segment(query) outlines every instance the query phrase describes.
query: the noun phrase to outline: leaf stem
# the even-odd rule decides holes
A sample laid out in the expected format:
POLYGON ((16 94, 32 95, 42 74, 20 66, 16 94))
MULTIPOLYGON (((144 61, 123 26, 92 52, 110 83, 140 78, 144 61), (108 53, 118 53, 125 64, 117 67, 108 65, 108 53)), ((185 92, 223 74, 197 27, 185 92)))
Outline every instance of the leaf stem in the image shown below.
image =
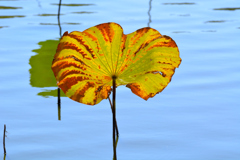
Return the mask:
POLYGON ((115 119, 116 121, 116 76, 112 76, 113 84, 113 94, 112 99, 113 105, 112 109, 113 117, 113 148, 114 156, 114 160, 117 160, 116 151, 116 146, 115 135, 116 123, 115 119))
MULTIPOLYGON (((116 134, 118 138, 119 136, 119 132, 116 118, 115 117, 115 121, 116 125, 115 123, 116 127, 116 134)), ((111 101, 109 97, 108 98, 111 108, 113 114, 113 106, 111 101)))

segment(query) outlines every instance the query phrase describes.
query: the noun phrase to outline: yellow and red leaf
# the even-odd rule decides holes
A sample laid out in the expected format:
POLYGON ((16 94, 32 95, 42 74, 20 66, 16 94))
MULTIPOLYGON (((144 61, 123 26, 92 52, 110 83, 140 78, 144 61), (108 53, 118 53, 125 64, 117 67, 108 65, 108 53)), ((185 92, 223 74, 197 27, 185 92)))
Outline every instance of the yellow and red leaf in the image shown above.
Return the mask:
POLYGON ((102 100, 108 98, 111 92, 112 81, 112 77, 116 76, 116 86, 125 85, 132 90, 133 93, 146 100, 149 98, 154 96, 165 88, 171 80, 176 68, 180 65, 181 61, 178 48, 174 40, 167 36, 163 36, 156 30, 148 27, 140 29, 132 33, 125 35, 121 26, 115 23, 105 23, 90 28, 82 32, 75 31, 70 33, 65 32, 60 41, 52 65, 52 69, 57 80, 58 85, 68 97, 74 100, 85 104, 94 105, 98 103, 102 100))

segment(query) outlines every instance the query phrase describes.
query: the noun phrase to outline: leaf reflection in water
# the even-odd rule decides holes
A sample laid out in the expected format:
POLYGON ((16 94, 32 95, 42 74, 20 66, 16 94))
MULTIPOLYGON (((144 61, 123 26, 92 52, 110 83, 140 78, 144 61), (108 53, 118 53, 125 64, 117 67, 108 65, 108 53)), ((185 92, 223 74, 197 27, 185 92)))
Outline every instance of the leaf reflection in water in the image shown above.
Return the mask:
MULTIPOLYGON (((50 87, 57 87, 55 78, 54 77, 51 70, 48 69, 51 68, 52 63, 52 59, 55 53, 59 40, 45 40, 47 41, 42 41, 37 44, 41 45, 39 49, 32 50, 32 52, 38 53, 37 54, 31 57, 29 61, 31 68, 29 71, 30 73, 30 85, 33 87, 43 88, 50 87)), ((38 93, 38 95, 45 97, 54 96, 52 97, 57 97, 57 91, 55 90, 48 89, 42 92, 38 93)), ((61 96, 65 97, 65 95, 61 90, 61 96)))

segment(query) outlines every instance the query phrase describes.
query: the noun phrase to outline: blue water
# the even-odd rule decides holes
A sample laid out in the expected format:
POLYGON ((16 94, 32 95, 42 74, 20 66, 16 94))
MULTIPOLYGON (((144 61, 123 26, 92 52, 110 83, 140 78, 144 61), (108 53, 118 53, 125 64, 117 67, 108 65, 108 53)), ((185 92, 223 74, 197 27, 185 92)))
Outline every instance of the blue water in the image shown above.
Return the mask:
MULTIPOLYGON (((239 49, 240 41, 240 0, 222 0, 214 1, 204 0, 180 1, 134 0, 128 1, 92 0, 86 1, 62 0, 61 15, 60 19, 62 32, 75 30, 82 31, 88 28, 104 22, 116 22, 122 26, 126 35, 140 28, 148 26, 157 29, 161 34, 170 36, 175 40, 179 48, 182 61, 181 65, 176 70, 171 82, 163 92, 146 101, 131 93, 129 89, 123 86, 117 88, 117 118, 120 135, 117 148, 117 156, 119 160, 227 160, 240 160, 240 152, 240 53, 239 49), (86 5, 69 6, 65 4, 84 4, 86 5)), ((0 97, 0 131, 6 123, 8 133, 6 140, 7 160, 61 160, 66 159, 101 160, 112 159, 112 115, 109 103, 106 99, 96 106, 89 106, 75 102, 68 98, 62 96, 61 113, 61 121, 58 120, 57 98, 55 97, 56 84, 51 78, 51 71, 48 66, 60 36, 57 15, 58 8, 56 0, 0 0, 0 97)), ((3 150, 0 157, 3 160, 3 150)))

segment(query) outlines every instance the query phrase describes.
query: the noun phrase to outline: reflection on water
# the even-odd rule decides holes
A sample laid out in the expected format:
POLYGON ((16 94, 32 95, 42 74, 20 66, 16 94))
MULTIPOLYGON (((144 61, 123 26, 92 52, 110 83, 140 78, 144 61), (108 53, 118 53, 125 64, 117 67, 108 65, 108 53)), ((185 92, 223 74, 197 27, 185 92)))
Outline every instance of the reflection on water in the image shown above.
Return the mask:
MULTIPOLYGON (((61 4, 61 6, 67 6, 71 7, 84 6, 88 6, 93 5, 95 4, 61 4)), ((50 5, 60 5, 57 3, 53 3, 50 5)))
POLYGON ((59 25, 56 23, 38 23, 41 25, 59 25))
POLYGON ((204 30, 201 32, 216 32, 216 30, 204 30))
POLYGON ((82 23, 69 23, 63 22, 65 23, 61 23, 62 26, 62 24, 73 25, 80 25, 82 23))
MULTIPOLYGON (((38 95, 45 97, 54 96, 54 97, 58 97, 58 120, 61 120, 61 115, 60 96, 65 98, 65 94, 58 87, 57 89, 56 80, 52 72, 51 68, 53 57, 56 51, 57 46, 59 42, 59 40, 47 40, 45 41, 37 43, 41 46, 40 49, 32 50, 32 51, 37 53, 37 54, 31 57, 29 61, 30 66, 31 64, 31 69, 29 70, 30 74, 30 83, 32 87, 46 88, 47 87, 56 87, 56 89, 46 89, 43 91, 37 94, 38 95)), ((50 5, 57 5, 58 7, 58 14, 49 14, 45 13, 41 14, 37 14, 36 16, 47 17, 52 17, 57 16, 58 18, 58 22, 56 23, 38 23, 41 25, 58 25, 59 27, 59 31, 60 37, 59 35, 60 39, 62 34, 61 31, 61 25, 80 25, 81 23, 66 22, 60 23, 60 16, 66 14, 60 14, 61 6, 74 6, 72 7, 81 6, 89 6, 94 4, 62 4, 60 0, 59 3, 53 3, 50 5)), ((74 12, 77 14, 86 14, 93 13, 95 12, 74 12)))
MULTIPOLYGON (((178 75, 174 77, 173 87, 159 95, 159 99, 152 99, 142 108, 142 103, 123 90, 119 91, 119 100, 124 102, 118 106, 118 118, 122 133, 117 149, 118 159, 160 159, 209 160, 216 159, 223 160, 228 159, 239 160, 239 128, 239 103, 237 95, 239 95, 239 71, 238 35, 240 30, 239 17, 240 6, 237 0, 227 3, 222 0, 217 2, 209 1, 186 1, 192 3, 169 3, 173 2, 187 2, 185 1, 167 1, 163 2, 155 1, 150 5, 151 0, 141 1, 136 6, 123 4, 116 5, 117 1, 86 1, 86 3, 96 3, 94 11, 86 7, 65 5, 62 18, 63 30, 75 30, 77 25, 81 24, 80 29, 87 28, 95 22, 103 22, 111 20, 117 21, 125 26, 129 32, 144 25, 155 26, 164 34, 171 33, 178 45, 185 60, 178 75), (232 39, 226 41, 226 36, 232 39), (134 104, 129 101, 134 99, 134 104)), ((56 115, 61 119, 60 110, 56 108, 57 85, 50 68, 52 59, 58 43, 59 31, 57 26, 49 26, 58 24, 56 11, 57 6, 49 3, 58 3, 59 0, 44 1, 40 0, 27 1, 7 0, 0 0, 0 6, 17 8, 15 9, 1 9, 0 22, 0 34, 2 38, 0 50, 2 54, 1 63, 2 68, 1 87, 2 94, 0 112, 0 122, 7 124, 12 135, 6 147, 8 154, 5 158, 2 154, 1 159, 49 159, 53 160, 72 159, 104 160, 112 157, 112 141, 109 135, 109 110, 105 111, 103 104, 95 107, 79 107, 79 104, 63 99, 64 108, 63 121, 58 123, 56 115), (37 2, 41 2, 42 8, 39 8, 37 2), (56 98, 41 98, 53 96, 56 98), (22 41, 16 40, 23 37, 22 41), (90 152, 94 152, 95 157, 90 152)), ((62 1, 66 3, 80 3, 76 1, 62 1)))
POLYGON ((30 82, 31 86, 36 87, 50 87, 57 86, 56 83, 56 81, 51 70, 50 70, 52 63, 53 57, 56 51, 57 46, 59 42, 59 40, 47 40, 45 41, 37 43, 41 46, 40 49, 36 49, 31 51, 36 53, 38 53, 37 54, 31 57, 29 61, 30 66, 31 64, 31 68, 29 71, 31 75, 30 80, 30 82))
MULTIPOLYGON (((39 15, 35 15, 38 16, 58 16, 58 14, 37 14, 39 15)), ((61 14, 59 15, 63 15, 65 14, 61 14)))
POLYGON ((217 10, 230 11, 240 10, 240 8, 216 8, 212 10, 217 10))
POLYGON ((163 5, 195 5, 195 3, 189 3, 185 2, 187 3, 163 3, 163 5))
POLYGON ((187 17, 191 15, 189 14, 179 14, 179 16, 187 17))
POLYGON ((1 1, 20 1, 18 0, 0 0, 1 1))
POLYGON ((77 14, 88 14, 97 13, 95 12, 89 12, 84 11, 80 12, 72 12, 70 13, 77 14))
MULTIPOLYGON (((47 40, 45 41, 39 42, 40 47, 41 48, 37 49, 31 51, 37 53, 37 54, 31 57, 29 61, 30 66, 31 64, 31 69, 29 70, 30 74, 30 85, 33 87, 44 88, 44 90, 36 95, 47 97, 52 96, 57 97, 58 93, 57 85, 56 84, 56 80, 51 69, 52 62, 54 54, 56 53, 56 49, 59 42, 59 40, 47 40), (46 87, 56 87, 56 89, 50 89, 46 87)), ((62 4, 61 1, 58 3, 51 3, 51 5, 55 5, 59 6, 59 9, 57 14, 52 14, 44 13, 35 15, 35 16, 48 17, 54 17, 54 16, 58 17, 58 22, 54 23, 38 23, 41 25, 58 25, 59 27, 59 37, 61 37, 61 25, 79 25, 82 23, 64 22, 60 23, 60 15, 66 15, 61 13, 60 12, 61 6, 77 7, 78 6, 90 6, 95 4, 62 4)), ((81 11, 77 12, 73 12, 71 13, 78 14, 87 14, 96 13, 94 12, 90 12, 81 11)), ((61 96, 65 98, 65 94, 61 91, 61 96)))
POLYGON ((175 32, 171 32, 174 33, 192 33, 189 31, 173 31, 175 32))
MULTIPOLYGON (((65 22, 61 23, 61 25, 80 25, 82 23, 70 23, 65 22)), ((38 23, 41 25, 58 25, 58 23, 38 23)))
POLYGON ((10 27, 8 26, 0 26, 0 30, 2 28, 10 27))
POLYGON ((22 7, 16 7, 4 6, 0 6, 0 9, 22 9, 22 7))
MULTIPOLYGON (((37 95, 47 98, 50 96, 52 96, 57 97, 58 95, 58 89, 53 90, 45 89, 43 91, 38 93, 37 95)), ((66 97, 63 91, 61 89, 61 94, 60 92, 61 96, 62 97, 66 97)))
POLYGON ((42 6, 41 7, 41 2, 39 0, 35 0, 38 2, 38 7, 41 8, 42 6))
POLYGON ((149 10, 148 11, 149 21, 147 26, 150 27, 150 23, 153 22, 151 20, 151 16, 150 12, 152 7, 152 0, 150 0, 149 3, 149 10))
MULTIPOLYGON (((48 40, 40 42, 39 43, 40 47, 41 48, 37 49, 31 51, 37 53, 37 54, 31 57, 29 61, 30 66, 31 64, 31 69, 29 70, 30 74, 30 85, 33 87, 45 88, 46 87, 57 87, 56 82, 56 80, 51 69, 51 68, 53 57, 56 51, 57 46, 59 42, 59 40, 48 40)), ((57 96, 57 92, 54 90, 46 90, 43 92, 41 92, 37 94, 45 97, 52 96, 56 97, 57 96)), ((63 92, 62 92, 61 96, 65 96, 63 92)))
POLYGON ((20 15, 13 15, 11 16, 0 16, 0 19, 4 19, 13 18, 22 18, 26 16, 20 15))
MULTIPOLYGON (((58 8, 58 12, 57 16, 58 20, 59 32, 59 38, 63 37, 62 36, 62 31, 60 19, 61 14, 61 10, 62 0, 59 0, 58 8)), ((60 106, 60 90, 58 87, 58 103, 60 106)))
POLYGON ((224 20, 214 20, 210 21, 206 21, 205 23, 222 23, 227 21, 224 20))

